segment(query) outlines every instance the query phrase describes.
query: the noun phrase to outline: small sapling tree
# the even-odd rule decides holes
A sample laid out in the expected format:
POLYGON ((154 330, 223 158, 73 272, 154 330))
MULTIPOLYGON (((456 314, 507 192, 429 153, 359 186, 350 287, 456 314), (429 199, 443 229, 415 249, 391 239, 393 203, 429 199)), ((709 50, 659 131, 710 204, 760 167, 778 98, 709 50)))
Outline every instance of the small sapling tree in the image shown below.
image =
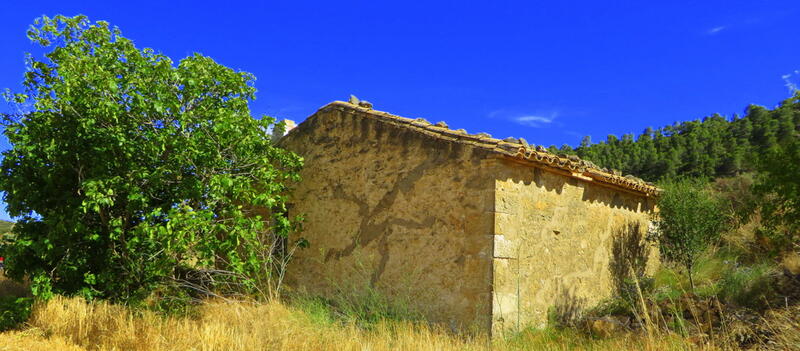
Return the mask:
POLYGON ((664 190, 658 200, 659 213, 656 221, 659 245, 662 256, 666 259, 682 265, 686 270, 692 291, 696 288, 692 274, 698 257, 711 243, 717 239, 726 228, 728 217, 724 211, 725 207, 705 189, 704 182, 694 179, 681 179, 666 182, 661 186, 664 190))
POLYGON ((298 180, 299 156, 271 145, 268 131, 275 121, 270 118, 252 119, 247 103, 254 98, 253 75, 225 67, 198 53, 183 59, 176 65, 169 58, 150 49, 139 49, 116 28, 105 22, 90 23, 84 16, 39 18, 28 32, 28 37, 47 51, 41 60, 28 55, 23 94, 6 94, 18 107, 20 113, 5 116, 5 133, 12 147, 4 153, 0 183, 10 214, 17 218, 14 241, 7 248, 7 274, 15 278, 30 277, 35 295, 45 298, 52 293, 71 294, 125 301, 140 301, 154 291, 186 277, 186 272, 220 272, 213 281, 254 289, 264 273, 264 235, 287 236, 299 219, 285 217, 288 183, 298 180))

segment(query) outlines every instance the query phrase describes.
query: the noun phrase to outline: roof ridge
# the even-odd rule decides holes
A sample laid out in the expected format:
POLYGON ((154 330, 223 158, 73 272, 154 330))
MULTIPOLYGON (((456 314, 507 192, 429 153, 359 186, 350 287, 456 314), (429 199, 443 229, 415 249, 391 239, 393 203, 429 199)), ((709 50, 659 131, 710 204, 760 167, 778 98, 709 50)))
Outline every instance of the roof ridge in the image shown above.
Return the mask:
POLYGON ((590 161, 582 159, 575 155, 555 154, 548 151, 541 145, 529 145, 525 139, 510 137, 502 140, 491 137, 488 133, 469 134, 463 129, 453 130, 444 122, 432 123, 423 118, 412 119, 372 109, 371 104, 362 106, 342 101, 334 101, 320 108, 317 112, 335 109, 341 110, 346 109, 357 111, 382 121, 406 127, 440 139, 469 144, 473 146, 489 150, 509 158, 540 164, 569 172, 571 176, 586 180, 594 180, 642 193, 650 196, 659 194, 661 190, 653 184, 632 175, 624 175, 619 171, 600 167, 590 161))

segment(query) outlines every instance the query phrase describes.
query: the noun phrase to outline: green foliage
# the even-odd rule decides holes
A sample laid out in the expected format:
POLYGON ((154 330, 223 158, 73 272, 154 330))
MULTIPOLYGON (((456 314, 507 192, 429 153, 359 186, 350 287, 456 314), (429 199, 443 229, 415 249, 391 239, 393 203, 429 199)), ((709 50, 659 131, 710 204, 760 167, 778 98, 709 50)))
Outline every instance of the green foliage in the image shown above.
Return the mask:
POLYGON ((286 237, 300 219, 285 217, 289 181, 297 181, 301 158, 271 145, 268 130, 273 127, 274 118, 252 119, 247 103, 254 98, 253 75, 229 69, 198 53, 175 63, 150 48, 140 49, 107 22, 90 23, 84 16, 39 18, 28 32, 29 38, 49 51, 41 60, 28 55, 23 93, 6 96, 18 104, 21 115, 6 116, 5 134, 13 147, 4 153, 0 183, 10 215, 17 217, 13 244, 7 248, 7 274, 14 278, 30 277, 34 296, 45 297, 55 293, 125 301, 140 301, 158 287, 186 281, 181 272, 217 272, 207 285, 255 289, 265 274, 264 261, 271 259, 271 252, 264 253, 265 237, 286 237))
POLYGON ((355 295, 339 295, 332 301, 339 311, 344 315, 354 320, 362 322, 366 325, 370 325, 386 319, 391 320, 416 320, 421 319, 421 316, 408 306, 409 302, 401 299, 394 299, 381 293, 374 288, 366 289, 355 295))
POLYGON ((770 301, 777 294, 774 285, 774 276, 775 268, 773 264, 767 263, 759 263, 746 266, 738 266, 725 272, 719 282, 719 292, 718 296, 727 303, 732 303, 742 306, 762 309, 770 305, 765 301, 770 301))
POLYGON ((683 286, 682 281, 683 276, 678 271, 666 266, 661 266, 657 272, 656 271, 653 277, 654 281, 654 288, 652 292, 652 297, 658 301, 668 299, 674 300, 681 296, 686 290, 683 286))
MULTIPOLYGON (((773 234, 771 239, 779 239, 779 245, 789 248, 789 244, 800 238, 800 176, 800 131, 793 138, 784 143, 771 148, 763 157, 759 165, 759 175, 755 187, 756 192, 765 198, 761 207, 764 218, 764 223, 767 227, 766 233, 773 234)), ((800 94, 796 99, 800 101, 800 94)))
POLYGON ((329 299, 308 296, 296 297, 294 303, 303 309, 316 321, 321 324, 328 324, 335 321, 339 322, 352 323, 360 327, 367 329, 371 328, 380 322, 389 320, 400 321, 416 321, 424 319, 420 313, 409 307, 409 302, 402 299, 391 298, 372 288, 352 294, 335 294, 329 299))
POLYGON ((728 221, 724 206, 706 190, 702 181, 689 179, 680 179, 663 184, 664 191, 658 200, 660 212, 655 222, 658 229, 658 240, 662 256, 666 259, 677 263, 686 268, 692 290, 695 288, 692 273, 698 258, 710 244, 716 240, 726 228, 728 221))
MULTIPOLYGON (((770 262, 748 262, 741 256, 726 249, 711 249, 697 259, 693 273, 693 278, 696 285, 694 294, 702 298, 716 297, 725 303, 732 303, 742 306, 752 307, 753 304, 763 304, 763 298, 771 298, 774 294, 774 280, 775 264, 770 262)), ((652 296, 657 300, 672 299, 677 299, 691 289, 688 275, 666 266, 660 268, 654 276, 655 282, 652 296)))
POLYGON ((4 296, 0 298, 0 332, 16 328, 29 319, 32 310, 33 298, 22 297, 4 296))
POLYGON ((656 181, 680 176, 709 178, 735 175, 755 169, 761 156, 768 150, 791 139, 800 128, 800 100, 796 97, 787 100, 773 110, 758 106, 749 106, 744 117, 734 116, 731 120, 716 114, 703 119, 679 123, 657 129, 647 128, 634 140, 634 134, 626 134, 620 139, 612 135, 600 143, 592 144, 590 139, 585 138, 574 152, 567 148, 562 148, 561 152, 574 153, 603 167, 614 168, 650 181, 656 181))

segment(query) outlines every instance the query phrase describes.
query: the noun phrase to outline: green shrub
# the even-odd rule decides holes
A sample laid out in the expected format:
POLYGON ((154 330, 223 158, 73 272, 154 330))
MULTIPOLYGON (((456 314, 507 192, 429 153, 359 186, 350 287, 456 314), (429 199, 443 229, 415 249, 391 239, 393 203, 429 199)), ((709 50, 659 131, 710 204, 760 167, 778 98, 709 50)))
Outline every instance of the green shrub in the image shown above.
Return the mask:
POLYGON ((719 297, 727 303, 734 303, 741 306, 762 309, 768 306, 768 302, 775 296, 774 278, 775 266, 767 262, 753 265, 736 267, 722 276, 719 285, 719 297))
POLYGON ((683 266, 686 270, 691 290, 695 290, 694 272, 698 259, 704 253, 711 243, 715 242, 726 229, 730 219, 725 215, 725 207, 720 200, 711 195, 705 188, 706 184, 703 180, 687 179, 681 179, 663 183, 664 193, 657 199, 660 212, 656 220, 657 232, 657 237, 662 257, 668 260, 683 266))
POLYGON ((16 328, 26 321, 27 321, 30 316, 32 309, 33 298, 7 296, 5 297, 0 297, 0 331, 4 331, 16 328))
POLYGON ((307 312, 315 321, 325 324, 337 321, 342 322, 353 323, 364 328, 370 328, 380 321, 387 320, 394 320, 417 321, 423 318, 419 312, 411 308, 409 301, 399 297, 391 298, 371 287, 362 287, 362 289, 336 292, 331 298, 324 298, 316 296, 297 296, 293 297, 293 303, 307 312))
POLYGON ((684 278, 679 272, 667 266, 663 266, 653 275, 654 283, 653 297, 658 301, 666 299, 676 299, 685 292, 682 282, 684 278))

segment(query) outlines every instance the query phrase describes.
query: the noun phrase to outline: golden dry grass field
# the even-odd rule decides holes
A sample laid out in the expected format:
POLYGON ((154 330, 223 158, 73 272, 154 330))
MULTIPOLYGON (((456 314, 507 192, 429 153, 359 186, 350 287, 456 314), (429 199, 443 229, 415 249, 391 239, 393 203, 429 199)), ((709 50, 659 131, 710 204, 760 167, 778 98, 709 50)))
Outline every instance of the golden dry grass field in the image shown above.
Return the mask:
MULTIPOLYGON (((189 316, 165 316, 151 311, 133 310, 123 306, 100 302, 89 303, 82 299, 57 296, 52 300, 34 305, 31 318, 19 329, 0 333, 0 351, 34 350, 132 350, 136 351, 181 350, 435 350, 683 350, 691 349, 704 350, 737 349, 710 343, 710 338, 682 337, 669 332, 641 333, 620 333, 608 338, 597 338, 573 329, 527 330, 517 334, 494 338, 491 342, 484 336, 459 336, 423 323, 394 320, 379 321, 366 327, 356 322, 333 318, 323 310, 299 303, 284 303, 276 300, 264 303, 219 301, 208 301, 200 306, 189 316)), ((777 335, 782 339, 772 345, 754 345, 758 349, 784 350, 793 345, 800 345, 800 324, 786 312, 764 322, 776 324, 777 335)), ((6 293, 20 293, 20 287, 0 277, 0 285, 6 293)))
MULTIPOLYGON (((265 303, 210 301, 200 306, 190 317, 164 316, 151 311, 133 310, 126 307, 102 302, 89 303, 79 298, 68 298, 57 296, 52 300, 34 305, 31 319, 20 329, 0 333, 0 351, 34 350, 148 350, 385 350, 555 350, 578 349, 611 350, 629 349, 674 350, 684 349, 687 345, 681 338, 671 337, 654 339, 631 335, 602 340, 596 340, 577 333, 545 331, 534 331, 491 342, 484 336, 463 337, 420 323, 392 320, 383 321, 365 328, 357 323, 331 319, 329 315, 305 306, 294 306, 275 301, 265 303)), ((0 276, 0 294, 24 294, 26 289, 0 276)))
POLYGON ((211 302, 201 307, 197 316, 192 318, 163 317, 150 312, 133 313, 124 307, 101 303, 87 303, 79 299, 58 297, 44 304, 37 305, 30 321, 24 329, 0 334, 0 350, 245 350, 510 350, 514 349, 537 350, 591 349, 600 350, 642 349, 647 350, 681 350, 689 345, 675 336, 651 340, 633 335, 603 340, 594 340, 578 335, 543 333, 532 333, 509 340, 496 341, 491 344, 483 337, 464 338, 420 324, 394 321, 380 322, 368 331, 348 323, 332 323, 316 320, 312 314, 275 302, 262 304, 211 302))

